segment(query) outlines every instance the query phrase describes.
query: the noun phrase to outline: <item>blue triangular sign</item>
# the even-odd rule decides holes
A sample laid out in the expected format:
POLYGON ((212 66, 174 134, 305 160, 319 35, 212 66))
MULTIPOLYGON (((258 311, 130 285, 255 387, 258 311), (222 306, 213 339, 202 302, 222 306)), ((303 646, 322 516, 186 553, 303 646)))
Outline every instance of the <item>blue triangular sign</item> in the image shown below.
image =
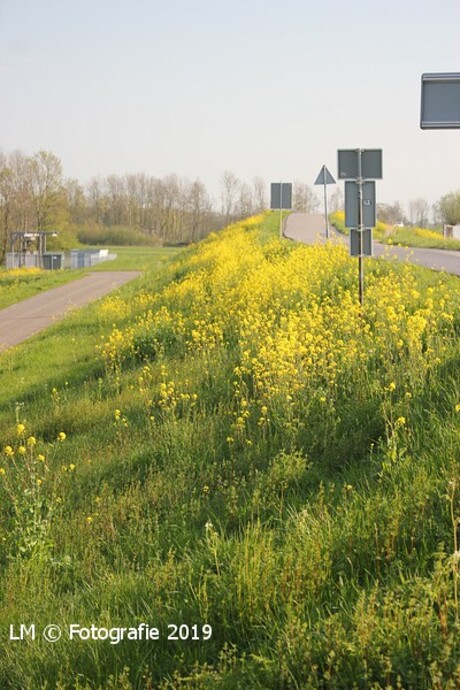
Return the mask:
POLYGON ((331 184, 335 184, 335 180, 330 173, 325 165, 324 164, 314 184, 317 185, 331 184))

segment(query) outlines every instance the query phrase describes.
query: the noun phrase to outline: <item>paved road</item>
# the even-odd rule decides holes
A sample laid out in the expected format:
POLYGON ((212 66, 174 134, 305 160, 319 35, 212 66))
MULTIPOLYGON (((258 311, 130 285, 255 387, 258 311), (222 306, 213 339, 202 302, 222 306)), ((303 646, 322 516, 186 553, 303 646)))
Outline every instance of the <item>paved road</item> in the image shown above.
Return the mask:
POLYGON ((4 309, 0 310, 0 351, 19 343, 63 317, 72 308, 82 306, 108 293, 114 289, 136 278, 141 273, 134 271, 121 271, 119 272, 103 272, 93 273, 65 285, 54 288, 13 305, 4 309))
MULTIPOLYGON (((373 246, 374 256, 386 258, 396 257, 401 260, 408 260, 412 263, 436 270, 443 270, 449 273, 460 276, 460 252, 456 251, 419 248, 413 248, 395 247, 374 242, 373 246)), ((319 214, 293 213, 287 217, 284 236, 308 244, 318 242, 322 243, 326 242, 324 216, 319 214)), ((331 228, 330 235, 331 242, 348 244, 348 238, 331 228)))

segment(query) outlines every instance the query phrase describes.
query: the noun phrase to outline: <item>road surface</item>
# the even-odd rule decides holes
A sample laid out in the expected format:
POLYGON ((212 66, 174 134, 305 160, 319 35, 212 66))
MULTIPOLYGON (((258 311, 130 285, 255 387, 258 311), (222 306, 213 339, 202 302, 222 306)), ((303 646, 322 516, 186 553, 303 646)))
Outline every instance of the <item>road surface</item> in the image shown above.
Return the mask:
POLYGON ((65 285, 54 288, 13 305, 4 309, 0 310, 0 351, 19 343, 63 317, 67 312, 73 308, 82 306, 104 295, 139 276, 141 272, 131 271, 122 271, 118 272, 103 272, 93 273, 65 285))
MULTIPOLYGON (((401 260, 408 260, 412 263, 435 270, 442 270, 460 277, 460 252, 458 251, 417 248, 412 247, 408 248, 384 245, 374 241, 373 246, 374 256, 386 258, 396 257, 401 260)), ((284 232, 286 237, 308 244, 317 242, 326 243, 324 214, 293 213, 287 217, 284 232)), ((348 247, 349 242, 348 238, 330 227, 330 241, 344 244, 348 247)))

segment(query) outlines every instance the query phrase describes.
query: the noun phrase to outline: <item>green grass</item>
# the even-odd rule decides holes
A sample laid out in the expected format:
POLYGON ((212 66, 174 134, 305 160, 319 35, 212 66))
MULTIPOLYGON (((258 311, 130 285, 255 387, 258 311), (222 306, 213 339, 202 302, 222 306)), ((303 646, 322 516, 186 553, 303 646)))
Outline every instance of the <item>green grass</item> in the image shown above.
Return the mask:
POLYGON ((400 245, 410 247, 421 247, 459 251, 460 249, 460 240, 449 238, 444 238, 439 232, 437 237, 425 237, 418 235, 410 228, 399 228, 389 236, 381 236, 380 241, 385 244, 400 245))
POLYGON ((104 262, 90 270, 94 271, 129 270, 144 270, 156 269, 164 262, 178 253, 182 249, 175 247, 110 247, 109 252, 117 255, 116 259, 112 261, 104 262))
POLYGON ((6 270, 0 269, 0 310, 15 303, 33 296, 39 293, 67 283, 81 277, 86 273, 82 270, 72 271, 43 271, 39 273, 32 272, 28 275, 15 276, 14 273, 6 270))
MULTIPOLYGON (((460 249, 460 240, 449 238, 444 238, 440 232, 410 227, 394 228, 378 221, 373 231, 373 235, 374 239, 383 244, 404 246, 409 247, 430 248, 459 251, 460 249)), ((339 233, 349 235, 349 228, 345 228, 343 212, 335 212, 330 214, 330 221, 339 233)))
MULTIPOLYGON (((328 405, 319 404, 315 386, 302 392, 292 408, 279 398, 270 410, 271 424, 254 425, 249 436, 232 441, 238 401, 233 381, 238 380, 250 405, 256 405, 258 390, 249 377, 239 379, 234 369, 243 356, 235 335, 241 323, 229 324, 222 346, 193 349, 173 326, 182 314, 190 332, 210 317, 205 312, 192 316, 195 303, 207 295, 210 315, 217 299, 211 281, 204 281, 204 294, 193 290, 195 274, 211 275, 211 259, 199 261, 192 247, 160 271, 156 262, 141 278, 0 356, 0 448, 10 445, 16 450, 16 482, 8 485, 8 474, 0 476, 0 566, 3 584, 0 593, 0 687, 10 690, 144 689, 357 690, 456 688, 460 680, 459 613, 456 591, 458 567, 452 556, 459 512, 460 402, 459 364, 460 288, 456 279, 397 264, 368 260, 368 284, 387 287, 414 275, 422 306, 435 296, 441 279, 455 318, 450 327, 427 333, 421 352, 398 349, 399 332, 383 331, 385 358, 369 351, 367 360, 349 368, 328 391, 328 405), (141 621, 161 629, 161 640, 146 642, 71 641, 65 636, 53 645, 41 640, 41 632, 49 623, 136 627, 141 621), (137 347, 107 366, 97 347, 107 341, 115 323, 119 330, 134 328, 137 347), (167 640, 169 624, 213 625, 211 640, 167 640), (9 625, 36 623, 39 640, 19 642, 8 641, 9 625), (143 313, 152 306, 151 326, 142 332, 143 313), (160 319, 161 302, 177 320, 160 319), (17 420, 27 427, 18 437, 17 420)), ((295 242, 271 243, 278 231, 277 214, 271 214, 257 237, 265 246, 260 281, 297 251, 295 242)), ((318 285, 319 304, 333 305, 355 280, 354 263, 345 261, 342 274, 318 285)), ((291 295, 287 284, 282 311, 273 319, 281 323, 305 296, 291 295)), ((222 299, 228 308, 245 276, 239 275, 222 299)), ((381 314, 362 317, 373 328, 381 314)), ((227 253, 220 274, 227 270, 232 257, 227 253)), ((137 254, 126 252, 124 269, 137 254)), ((12 467, 4 452, 0 466, 12 467)))
POLYGON ((4 308, 42 292, 80 278, 90 272, 134 270, 139 271, 156 270, 178 253, 181 249, 173 247, 114 247, 108 251, 117 255, 115 260, 104 262, 90 269, 82 269, 34 272, 26 273, 19 276, 5 269, 0 269, 0 309, 4 308))

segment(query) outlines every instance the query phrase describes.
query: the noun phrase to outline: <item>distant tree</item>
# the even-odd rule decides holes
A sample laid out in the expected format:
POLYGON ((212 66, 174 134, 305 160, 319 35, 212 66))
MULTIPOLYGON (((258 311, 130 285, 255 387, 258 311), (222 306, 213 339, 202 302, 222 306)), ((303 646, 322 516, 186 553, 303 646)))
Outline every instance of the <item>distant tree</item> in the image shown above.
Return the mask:
POLYGON ((378 220, 382 222, 390 225, 394 225, 401 222, 406 224, 406 219, 401 203, 397 201, 392 204, 377 204, 377 216, 378 220))
POLYGON ((212 206, 210 198, 205 186, 201 181, 195 180, 188 189, 187 194, 187 205, 189 224, 189 238, 193 243, 201 236, 205 234, 208 229, 208 220, 212 210, 212 206))
POLYGON ((50 228, 61 220, 65 207, 65 196, 63 186, 61 161, 52 153, 47 151, 40 151, 27 160, 29 169, 31 189, 35 214, 35 227, 39 230, 45 230, 50 228))
POLYGON ((267 188, 265 180, 262 178, 257 176, 253 178, 252 184, 253 188, 254 210, 255 213, 260 213, 268 208, 268 203, 266 193, 266 188, 267 188))
POLYGON ((293 210, 299 212, 316 213, 319 209, 320 203, 315 191, 305 183, 296 180, 293 184, 293 197, 292 202, 293 210))
POLYGON ((338 184, 333 187, 332 193, 330 194, 329 203, 330 210, 333 212, 343 209, 344 205, 344 196, 341 188, 338 184))
POLYGON ((430 208, 428 203, 424 198, 419 198, 409 202, 409 216, 411 225, 415 225, 422 228, 427 226, 429 222, 429 216, 430 208))
POLYGON ((456 192, 451 192, 442 197, 439 201, 439 209, 443 222, 450 225, 455 225, 460 223, 460 190, 456 192))
POLYGON ((88 205, 83 186, 75 179, 67 179, 65 182, 64 187, 69 215, 70 220, 72 223, 81 224, 87 219, 88 213, 88 205))
POLYGON ((240 182, 238 190, 238 197, 236 205, 236 212, 238 216, 243 217, 249 217, 255 213, 254 204, 253 191, 249 185, 245 182, 240 182))
POLYGON ((240 181, 236 175, 232 172, 227 170, 222 175, 220 179, 221 193, 221 202, 222 216, 225 224, 227 225, 236 214, 236 207, 239 193, 240 181))

